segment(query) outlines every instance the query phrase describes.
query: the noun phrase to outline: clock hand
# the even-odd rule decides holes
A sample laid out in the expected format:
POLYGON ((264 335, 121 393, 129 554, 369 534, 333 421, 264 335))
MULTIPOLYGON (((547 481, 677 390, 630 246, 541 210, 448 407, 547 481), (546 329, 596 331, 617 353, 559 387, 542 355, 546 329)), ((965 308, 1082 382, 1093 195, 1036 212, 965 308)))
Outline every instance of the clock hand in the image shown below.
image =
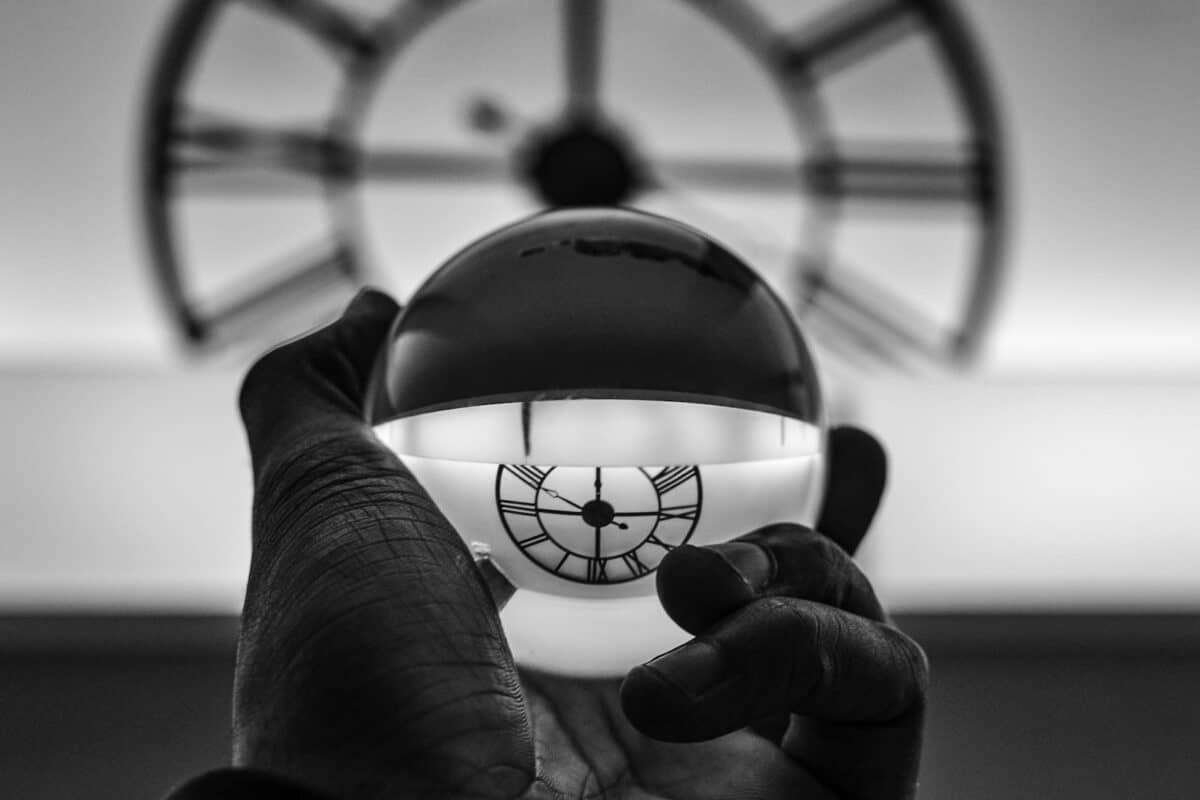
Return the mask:
POLYGON ((600 78, 600 56, 603 21, 603 0, 562 0, 564 60, 566 68, 567 116, 577 120, 591 120, 598 116, 597 110, 600 78))
MULTIPOLYGON (((596 495, 595 500, 599 502, 601 499, 601 489, 602 485, 601 480, 601 467, 595 467, 595 479, 594 484, 596 491, 596 495)), ((628 525, 611 519, 608 524, 614 524, 619 528, 623 530, 628 530, 628 525)))
MULTIPOLYGON (((569 511, 565 509, 538 509, 538 513, 556 513, 565 517, 579 517, 583 516, 583 511, 569 511)), ((629 526, 622 522, 617 522, 615 518, 613 521, 606 524, 614 525, 623 530, 629 530, 629 526)))
MULTIPOLYGON (((538 514, 549 514, 560 515, 581 516, 584 512, 581 510, 553 509, 539 508, 537 511, 538 514)), ((623 530, 627 530, 629 525, 614 520, 606 524, 612 524, 623 530)))
POLYGON ((583 507, 564 497, 558 492, 555 490, 543 487, 541 491, 556 499, 557 499, 581 511, 583 507))

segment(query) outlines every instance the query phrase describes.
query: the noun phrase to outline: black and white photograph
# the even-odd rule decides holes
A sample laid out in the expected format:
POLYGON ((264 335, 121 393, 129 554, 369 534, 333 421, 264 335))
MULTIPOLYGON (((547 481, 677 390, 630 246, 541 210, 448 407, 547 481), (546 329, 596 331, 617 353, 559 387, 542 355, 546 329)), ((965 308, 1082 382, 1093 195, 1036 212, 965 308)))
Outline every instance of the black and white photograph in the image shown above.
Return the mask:
POLYGON ((8 0, 0 12, 0 798, 37 800, 1187 800, 1200 794, 1200 1, 1153 0, 8 0))

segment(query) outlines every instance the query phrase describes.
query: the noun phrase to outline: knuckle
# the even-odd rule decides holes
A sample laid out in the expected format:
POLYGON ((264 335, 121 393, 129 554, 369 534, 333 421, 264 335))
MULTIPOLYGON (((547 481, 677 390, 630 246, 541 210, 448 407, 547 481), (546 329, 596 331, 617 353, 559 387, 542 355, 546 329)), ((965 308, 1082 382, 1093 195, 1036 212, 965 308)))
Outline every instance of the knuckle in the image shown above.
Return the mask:
POLYGON ((930 663, 927 653, 915 640, 898 630, 893 629, 903 642, 901 651, 907 660, 913 679, 915 693, 922 699, 927 695, 930 682, 930 663))
POLYGON ((814 531, 806 531, 805 535, 796 537, 793 546, 801 563, 824 572, 840 571, 848 559, 839 546, 830 539, 821 534, 814 531))
POLYGON ((763 627, 774 640, 792 645, 796 643, 814 643, 821 632, 821 621, 809 604, 789 597, 767 597, 757 603, 764 622, 763 627))

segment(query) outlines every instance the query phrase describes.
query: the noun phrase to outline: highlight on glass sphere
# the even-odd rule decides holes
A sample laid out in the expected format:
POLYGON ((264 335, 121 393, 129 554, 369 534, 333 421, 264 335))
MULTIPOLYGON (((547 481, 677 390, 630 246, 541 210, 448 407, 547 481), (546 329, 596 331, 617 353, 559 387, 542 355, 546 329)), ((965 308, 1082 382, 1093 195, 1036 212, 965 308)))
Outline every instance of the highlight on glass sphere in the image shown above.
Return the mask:
POLYGON ((501 614, 517 662, 547 670, 583 675, 615 675, 690 638, 663 611, 656 596, 655 570, 672 548, 721 543, 776 521, 813 525, 823 486, 825 429, 819 381, 813 359, 791 312, 752 268, 707 235, 682 223, 642 212, 612 208, 580 208, 540 213, 485 236, 454 255, 418 288, 398 315, 379 358, 368 391, 367 416, 380 438, 398 454, 476 555, 487 558, 518 589, 501 614))

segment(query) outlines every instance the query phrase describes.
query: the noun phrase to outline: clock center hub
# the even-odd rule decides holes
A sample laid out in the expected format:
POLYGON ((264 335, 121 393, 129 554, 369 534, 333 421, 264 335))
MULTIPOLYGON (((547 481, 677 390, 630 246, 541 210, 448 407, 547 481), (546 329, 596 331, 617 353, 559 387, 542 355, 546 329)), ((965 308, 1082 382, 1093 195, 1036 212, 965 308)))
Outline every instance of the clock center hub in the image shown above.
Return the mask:
POLYGON ((587 123, 576 122, 550 128, 534 135, 521 160, 520 168, 525 178, 548 205, 554 207, 618 205, 630 199, 640 186, 630 146, 616 134, 587 123))
POLYGON ((615 512, 612 506, 604 500, 593 500, 586 503, 582 509, 582 516, 585 523, 591 527, 602 527, 611 523, 615 516, 615 512))

